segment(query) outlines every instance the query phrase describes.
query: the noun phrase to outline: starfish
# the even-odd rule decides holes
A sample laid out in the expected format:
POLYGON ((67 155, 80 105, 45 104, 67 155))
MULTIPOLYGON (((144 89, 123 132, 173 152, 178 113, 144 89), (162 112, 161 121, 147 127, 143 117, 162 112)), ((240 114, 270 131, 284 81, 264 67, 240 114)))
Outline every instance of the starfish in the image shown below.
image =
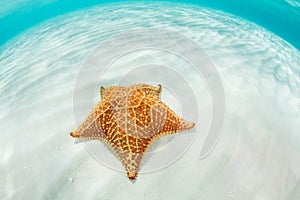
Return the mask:
POLYGON ((166 135, 188 130, 194 127, 194 123, 185 121, 177 115, 165 104, 160 99, 161 85, 153 86, 146 84, 137 84, 126 87, 124 86, 111 86, 107 88, 100 87, 101 100, 87 117, 83 123, 74 131, 69 134, 73 137, 96 140, 100 140, 108 145, 120 161, 125 168, 129 179, 134 180, 137 175, 141 161, 151 143, 157 138, 166 135))

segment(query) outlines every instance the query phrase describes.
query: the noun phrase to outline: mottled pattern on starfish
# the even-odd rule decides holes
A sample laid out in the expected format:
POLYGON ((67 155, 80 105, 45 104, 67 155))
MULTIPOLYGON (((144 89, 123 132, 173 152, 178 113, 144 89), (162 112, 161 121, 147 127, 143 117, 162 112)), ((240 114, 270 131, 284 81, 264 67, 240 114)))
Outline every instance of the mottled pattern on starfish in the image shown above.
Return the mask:
POLYGON ((152 141, 161 136, 188 130, 194 127, 194 123, 185 121, 177 115, 166 105, 160 100, 161 84, 155 87, 147 84, 136 84, 127 87, 119 86, 111 86, 107 88, 101 87, 100 90, 102 100, 95 107, 85 120, 71 135, 76 138, 95 139, 105 142, 113 151, 127 171, 127 175, 129 179, 135 179, 142 159, 152 141))

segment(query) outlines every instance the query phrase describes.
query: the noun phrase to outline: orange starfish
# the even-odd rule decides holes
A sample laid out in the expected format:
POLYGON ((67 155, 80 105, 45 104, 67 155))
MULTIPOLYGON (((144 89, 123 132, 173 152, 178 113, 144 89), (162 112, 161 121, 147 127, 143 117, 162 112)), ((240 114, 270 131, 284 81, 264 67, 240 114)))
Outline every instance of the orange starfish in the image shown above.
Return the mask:
POLYGON ((119 86, 112 86, 107 88, 101 87, 100 91, 102 100, 95 107, 82 124, 75 131, 70 133, 71 137, 99 140, 105 142, 113 151, 126 169, 128 178, 132 180, 136 178, 141 160, 147 149, 153 140, 161 136, 183 131, 188 130, 194 127, 194 123, 185 121, 177 115, 160 100, 161 84, 155 87, 147 84, 136 84, 127 87, 119 86))

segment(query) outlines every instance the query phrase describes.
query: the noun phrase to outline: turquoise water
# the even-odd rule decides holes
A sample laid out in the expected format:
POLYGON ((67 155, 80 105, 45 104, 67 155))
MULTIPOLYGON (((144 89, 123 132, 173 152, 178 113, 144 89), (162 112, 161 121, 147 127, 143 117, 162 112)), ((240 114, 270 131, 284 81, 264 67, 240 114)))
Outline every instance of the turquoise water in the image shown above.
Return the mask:
MULTIPOLYGON (((7 29, 1 29, 3 47, 0 52, 0 120, 0 199, 7 199, 220 199, 297 200, 300 196, 300 138, 299 134, 300 124, 300 53, 296 39, 299 5, 297 1, 262 2, 255 4, 257 16, 250 12, 251 5, 243 7, 237 3, 225 6, 225 4, 203 2, 203 6, 188 4, 166 2, 95 4, 95 2, 87 3, 75 3, 69 6, 68 1, 54 1, 50 0, 34 4, 28 1, 13 2, 7 1, 1 10, 1 24, 7 29), (181 98, 171 90, 171 86, 180 88, 183 80, 188 83, 197 101, 196 111, 199 116, 197 127, 193 133, 197 135, 183 155, 172 163, 159 169, 147 170, 152 165, 153 155, 146 158, 136 182, 130 182, 123 171, 114 169, 119 167, 109 150, 99 143, 90 143, 100 147, 99 155, 109 155, 114 166, 102 163, 85 150, 84 146, 70 138, 68 133, 76 127, 78 123, 74 112, 73 97, 76 83, 82 64, 98 45, 117 34, 141 28, 164 29, 177 32, 192 40, 204 50, 215 64, 223 83, 226 99, 226 116, 222 133, 217 144, 211 153, 205 158, 200 158, 200 152, 213 116, 211 94, 203 78, 195 73, 195 68, 180 56, 156 49, 147 49, 131 52, 116 59, 95 86, 87 77, 86 84, 78 88, 82 93, 92 90, 93 104, 100 99, 98 89, 100 85, 109 86, 117 83, 138 67, 148 64, 165 66, 181 75, 181 79, 174 79, 163 73, 164 80, 170 84, 163 84, 162 99, 179 114, 184 113, 185 108, 180 104, 180 100, 190 102, 188 94, 181 98), (280 15, 271 23, 262 14, 269 5, 269 17, 280 11, 288 11, 284 19, 276 20, 280 15), (20 24, 18 18, 24 20, 20 24)), ((151 152, 160 152, 188 137, 182 134, 160 140, 152 146, 151 152)), ((158 76, 146 74, 150 83, 155 83, 158 76)), ((133 82, 142 78, 133 74, 130 80, 133 82)), ((182 41, 176 41, 174 45, 184 46, 182 41)), ((130 45, 133 38, 129 38, 125 45, 130 45)), ((192 53, 196 49, 186 49, 192 53)), ((89 111, 83 109, 83 114, 89 111)), ((78 104, 85 105, 86 101, 78 104)))
MULTIPOLYGON (((172 1, 177 2, 188 3, 225 11, 254 22, 264 27, 282 37, 296 47, 300 49, 300 42, 299 38, 300 32, 300 8, 298 0, 258 0, 254 1, 248 0, 243 1, 237 0, 220 0, 216 1, 204 0, 189 0, 187 1, 172 1)), ((0 30, 0 45, 4 43, 12 37, 24 30, 52 17, 84 8, 101 4, 109 3, 118 1, 95 0, 83 1, 61 0, 46 0, 37 2, 28 0, 23 1, 19 0, 11 1, 5 0, 1 2, 0 27, 6 27, 0 30)), ((122 2, 135 2, 130 0, 122 2)))

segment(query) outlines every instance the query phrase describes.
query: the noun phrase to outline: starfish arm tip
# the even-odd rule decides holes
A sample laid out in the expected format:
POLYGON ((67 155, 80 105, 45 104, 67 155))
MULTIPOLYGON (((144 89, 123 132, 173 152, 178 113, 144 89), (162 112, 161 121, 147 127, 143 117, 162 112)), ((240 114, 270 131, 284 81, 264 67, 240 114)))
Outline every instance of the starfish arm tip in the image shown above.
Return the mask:
POLYGON ((189 130, 193 128, 194 128, 195 124, 194 122, 189 122, 183 121, 181 124, 181 129, 184 130, 189 130))
POLYGON ((136 173, 128 172, 127 175, 130 180, 135 180, 137 176, 136 173))
POLYGON ((190 126, 192 129, 195 125, 195 123, 194 122, 190 122, 190 126))
POLYGON ((75 138, 79 138, 79 134, 76 132, 71 132, 70 135, 75 138))
POLYGON ((161 88, 162 88, 161 84, 158 84, 157 87, 157 92, 160 93, 161 93, 161 88))
POLYGON ((103 100, 104 97, 105 89, 102 85, 100 88, 100 95, 103 100))

